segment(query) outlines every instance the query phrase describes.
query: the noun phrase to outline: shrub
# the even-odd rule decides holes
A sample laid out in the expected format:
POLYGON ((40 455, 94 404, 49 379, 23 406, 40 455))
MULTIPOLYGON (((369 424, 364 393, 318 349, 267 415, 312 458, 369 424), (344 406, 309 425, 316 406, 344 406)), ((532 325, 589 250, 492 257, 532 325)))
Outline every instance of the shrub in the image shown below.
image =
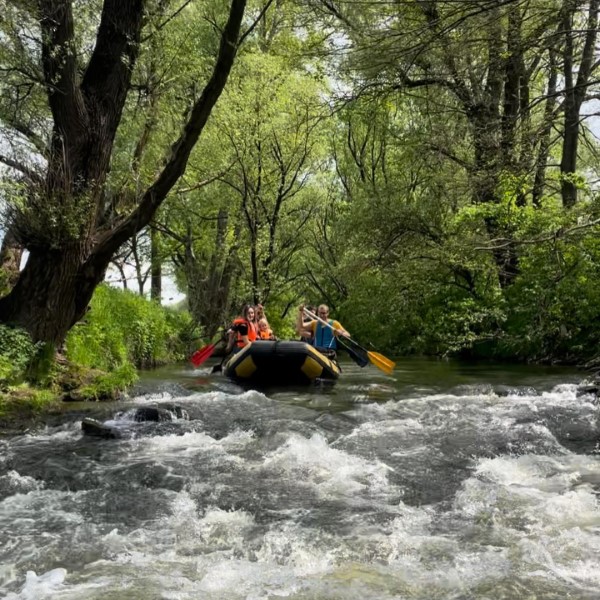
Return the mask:
POLYGON ((18 383, 25 379, 27 369, 32 359, 37 352, 37 348, 26 331, 0 324, 0 385, 4 385, 18 383))
POLYGON ((183 345, 180 341, 180 334, 189 324, 189 316, 185 313, 176 314, 173 310, 165 308, 134 293, 103 285, 98 287, 91 302, 90 309, 84 319, 74 327, 67 337, 66 345, 67 355, 70 360, 85 366, 111 371, 129 363, 139 368, 155 366, 159 364, 181 359, 185 352, 183 345))

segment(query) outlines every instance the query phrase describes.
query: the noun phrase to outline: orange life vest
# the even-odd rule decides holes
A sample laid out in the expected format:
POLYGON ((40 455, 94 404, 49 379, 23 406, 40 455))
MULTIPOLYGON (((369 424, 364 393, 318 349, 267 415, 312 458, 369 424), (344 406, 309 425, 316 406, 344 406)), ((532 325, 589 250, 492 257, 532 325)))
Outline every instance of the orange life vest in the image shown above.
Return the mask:
POLYGON ((266 331, 259 331, 259 335, 261 340, 273 340, 274 336, 271 330, 267 329, 266 331))
MULTIPOLYGON (((233 325, 239 325, 243 324, 247 326, 248 332, 247 336, 249 341, 252 342, 257 339, 257 334, 256 329, 254 323, 250 322, 244 318, 238 317, 233 321, 233 325)), ((236 340, 236 344, 239 348, 244 347, 245 343, 243 340, 243 336, 237 330, 236 332, 237 336, 236 340)))

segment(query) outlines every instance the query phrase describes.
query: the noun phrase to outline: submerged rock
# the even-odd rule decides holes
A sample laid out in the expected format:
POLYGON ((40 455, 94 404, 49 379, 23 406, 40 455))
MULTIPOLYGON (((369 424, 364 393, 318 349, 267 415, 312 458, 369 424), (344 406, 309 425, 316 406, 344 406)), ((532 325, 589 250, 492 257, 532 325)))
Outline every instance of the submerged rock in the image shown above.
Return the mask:
POLYGON ((189 420, 189 415, 185 409, 177 405, 171 404, 165 404, 160 407, 143 407, 137 408, 133 415, 133 420, 137 422, 143 422, 150 421, 157 422, 172 421, 178 419, 189 420))
POLYGON ((104 439, 119 439, 125 437, 130 437, 133 433, 133 426, 137 423, 162 423, 190 419, 188 412, 180 406, 173 404, 165 404, 160 407, 153 407, 149 406, 136 408, 133 412, 123 413, 117 414, 117 420, 104 423, 92 418, 83 418, 81 425, 83 434, 104 439), (123 423, 118 425, 115 423, 123 423))
POLYGON ((592 395, 598 397, 600 394, 600 384, 596 383, 581 383, 577 388, 576 394, 578 397, 586 395, 592 395))
POLYGON ((86 435, 108 439, 117 439, 123 437, 123 432, 118 429, 118 428, 106 425, 95 419, 89 418, 84 418, 81 424, 82 432, 86 435))

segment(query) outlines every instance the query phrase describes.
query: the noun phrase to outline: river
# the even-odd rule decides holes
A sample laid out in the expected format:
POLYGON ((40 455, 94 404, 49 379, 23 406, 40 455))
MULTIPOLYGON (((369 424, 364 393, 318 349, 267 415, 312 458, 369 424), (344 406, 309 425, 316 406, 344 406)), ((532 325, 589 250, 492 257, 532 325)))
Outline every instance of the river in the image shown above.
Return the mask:
POLYGON ((371 366, 362 369, 344 362, 342 378, 333 386, 288 390, 244 390, 205 369, 171 368, 144 374, 136 393, 125 403, 67 407, 62 419, 36 432, 0 439, 0 597, 12 600, 154 599, 253 600, 279 599, 326 600, 471 600, 598 599, 600 592, 600 474, 598 406, 595 397, 576 394, 584 374, 570 369, 468 364, 402 359, 391 378, 371 366), (191 420, 135 424, 128 420, 135 407, 175 402, 187 410, 191 420), (86 415, 130 427, 124 439, 104 440, 81 435, 81 419, 86 415))

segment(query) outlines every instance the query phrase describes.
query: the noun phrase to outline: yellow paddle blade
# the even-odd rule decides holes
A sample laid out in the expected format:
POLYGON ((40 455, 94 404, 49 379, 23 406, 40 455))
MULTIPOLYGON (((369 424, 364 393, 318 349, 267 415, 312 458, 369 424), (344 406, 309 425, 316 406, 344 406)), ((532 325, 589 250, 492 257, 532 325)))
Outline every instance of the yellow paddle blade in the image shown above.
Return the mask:
POLYGON ((375 366, 387 374, 391 375, 395 366, 395 362, 392 361, 379 353, 375 352, 368 351, 367 353, 370 360, 375 366))

